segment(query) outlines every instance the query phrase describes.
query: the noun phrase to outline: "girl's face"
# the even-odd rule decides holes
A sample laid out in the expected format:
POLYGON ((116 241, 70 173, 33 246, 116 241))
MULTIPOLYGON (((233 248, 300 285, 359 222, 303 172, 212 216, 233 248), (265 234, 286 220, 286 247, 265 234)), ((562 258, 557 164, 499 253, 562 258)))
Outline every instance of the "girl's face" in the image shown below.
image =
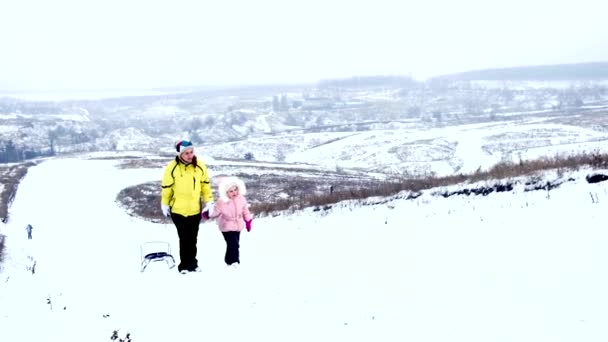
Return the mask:
POLYGON ((227 192, 228 198, 231 199, 235 198, 239 193, 238 188, 235 186, 234 186, 230 188, 229 189, 227 192))

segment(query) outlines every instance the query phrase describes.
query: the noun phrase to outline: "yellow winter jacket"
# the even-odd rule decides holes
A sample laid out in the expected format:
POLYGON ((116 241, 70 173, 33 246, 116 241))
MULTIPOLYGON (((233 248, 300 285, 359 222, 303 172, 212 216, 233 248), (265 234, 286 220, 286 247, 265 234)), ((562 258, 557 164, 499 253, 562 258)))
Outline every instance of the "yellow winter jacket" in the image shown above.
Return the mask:
POLYGON ((201 204, 201 198, 206 204, 214 201, 207 168, 205 164, 195 159, 191 164, 186 165, 176 157, 176 159, 170 162, 165 168, 163 178, 161 182, 161 204, 169 205, 171 208, 171 212, 184 216, 190 216, 200 214, 202 209, 201 204))

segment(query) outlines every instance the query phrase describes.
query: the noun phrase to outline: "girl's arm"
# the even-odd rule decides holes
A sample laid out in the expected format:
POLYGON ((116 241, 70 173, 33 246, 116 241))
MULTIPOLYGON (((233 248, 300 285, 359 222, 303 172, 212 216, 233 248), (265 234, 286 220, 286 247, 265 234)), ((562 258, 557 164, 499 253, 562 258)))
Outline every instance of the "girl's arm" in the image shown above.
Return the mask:
POLYGON ((252 219, 252 215, 248 208, 249 206, 249 205, 246 199, 244 197, 244 205, 242 214, 245 221, 251 221, 252 219))
POLYGON ((215 204, 214 207, 213 211, 209 213, 209 218, 211 219, 219 217, 222 213, 222 209, 223 205, 219 199, 215 204))

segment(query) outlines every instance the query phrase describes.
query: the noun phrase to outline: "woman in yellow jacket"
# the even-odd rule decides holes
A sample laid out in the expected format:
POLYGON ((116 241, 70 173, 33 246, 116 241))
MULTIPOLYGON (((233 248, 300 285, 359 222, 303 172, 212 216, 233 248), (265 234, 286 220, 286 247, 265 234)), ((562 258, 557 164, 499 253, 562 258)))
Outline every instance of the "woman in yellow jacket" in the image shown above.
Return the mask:
POLYGON ((171 218, 177 229, 179 239, 180 255, 180 262, 178 266, 178 271, 184 274, 188 272, 199 272, 197 257, 197 239, 202 212, 212 212, 214 200, 206 165, 197 159, 194 153, 194 147, 190 141, 183 140, 176 143, 177 157, 166 166, 161 184, 161 208, 163 215, 171 218), (201 210, 203 201, 206 206, 201 210))

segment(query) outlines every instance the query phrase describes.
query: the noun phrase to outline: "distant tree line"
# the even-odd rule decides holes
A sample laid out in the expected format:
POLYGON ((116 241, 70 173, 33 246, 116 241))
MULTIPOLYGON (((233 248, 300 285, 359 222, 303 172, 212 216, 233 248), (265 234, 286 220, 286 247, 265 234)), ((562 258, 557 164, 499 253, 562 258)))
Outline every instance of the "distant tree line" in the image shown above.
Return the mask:
POLYGON ((30 159, 43 156, 49 156, 53 154, 53 151, 44 152, 40 151, 28 150, 19 148, 14 144, 12 140, 2 141, 0 144, 0 163, 10 163, 19 162, 30 159))
POLYGON ((520 80, 541 81, 564 80, 597 80, 608 79, 608 62, 594 62, 590 63, 565 64, 553 65, 529 66, 519 67, 490 69, 474 70, 460 73, 438 76, 437 79, 445 79, 454 81, 481 80, 515 81, 520 80))
POLYGON ((39 101, 41 102, 31 102, 8 98, 0 98, 0 112, 5 113, 26 114, 30 115, 35 114, 47 114, 51 113, 56 114, 67 114, 73 112, 73 108, 69 105, 53 102, 39 101))

